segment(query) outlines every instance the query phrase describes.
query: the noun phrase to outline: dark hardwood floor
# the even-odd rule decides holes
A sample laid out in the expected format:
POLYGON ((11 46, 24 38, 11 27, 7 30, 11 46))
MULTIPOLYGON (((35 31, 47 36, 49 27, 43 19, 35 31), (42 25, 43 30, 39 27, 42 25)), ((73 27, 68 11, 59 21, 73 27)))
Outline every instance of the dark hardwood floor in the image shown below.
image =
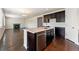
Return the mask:
POLYGON ((46 51, 79 51, 79 46, 77 45, 73 42, 67 39, 59 38, 61 37, 56 37, 52 42, 45 50, 46 51))
POLYGON ((26 51, 26 50, 23 46, 23 30, 6 30, 2 40, 1 39, 0 46, 0 50, 3 51, 26 51))
MULTIPOLYGON (((13 30, 9 29, 11 30, 6 30, 4 35, 2 39, 1 41, 0 39, 0 51, 26 51, 26 50, 23 45, 23 30, 13 30)), ((63 38, 55 37, 57 38, 52 41, 52 43, 43 51, 79 51, 79 46, 72 42, 66 39, 61 39, 63 38)))

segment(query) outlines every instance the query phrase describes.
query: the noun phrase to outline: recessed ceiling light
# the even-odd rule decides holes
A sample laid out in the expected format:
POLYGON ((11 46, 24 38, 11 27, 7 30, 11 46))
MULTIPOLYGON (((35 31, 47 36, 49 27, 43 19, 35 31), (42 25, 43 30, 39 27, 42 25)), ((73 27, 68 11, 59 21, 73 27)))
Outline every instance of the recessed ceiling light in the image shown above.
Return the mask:
POLYGON ((25 15, 19 15, 9 14, 4 15, 7 17, 16 18, 23 18, 27 16, 25 15))

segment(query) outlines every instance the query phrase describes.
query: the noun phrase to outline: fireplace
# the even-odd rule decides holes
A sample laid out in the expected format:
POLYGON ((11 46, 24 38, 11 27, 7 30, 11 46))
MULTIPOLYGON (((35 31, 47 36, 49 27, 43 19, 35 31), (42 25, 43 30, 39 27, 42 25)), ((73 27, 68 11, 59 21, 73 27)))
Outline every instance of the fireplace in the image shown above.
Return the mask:
POLYGON ((20 24, 13 24, 13 28, 16 29, 20 29, 20 24))

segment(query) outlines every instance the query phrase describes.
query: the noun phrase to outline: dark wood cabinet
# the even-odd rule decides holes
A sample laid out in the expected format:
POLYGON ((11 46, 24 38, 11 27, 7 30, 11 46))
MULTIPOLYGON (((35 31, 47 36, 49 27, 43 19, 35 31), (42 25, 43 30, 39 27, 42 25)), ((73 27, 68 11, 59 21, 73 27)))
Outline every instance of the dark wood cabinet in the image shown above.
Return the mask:
POLYGON ((49 29, 51 30, 47 30, 46 33, 46 46, 48 46, 52 41, 54 37, 54 29, 49 29))
POLYGON ((56 22, 65 22, 65 11, 60 11, 62 12, 57 12, 56 15, 56 22))
POLYGON ((44 15, 44 21, 45 23, 49 23, 51 21, 49 20, 55 18, 55 13, 53 13, 51 14, 44 15))
POLYGON ((56 14, 54 13, 50 14, 49 15, 50 20, 51 19, 55 18, 56 14))
POLYGON ((43 32, 33 33, 27 32, 27 43, 28 49, 26 50, 31 51, 42 51, 46 46, 46 38, 45 31, 41 31, 43 32))
POLYGON ((45 49, 52 41, 54 36, 54 29, 50 29, 48 30, 35 33, 27 32, 27 50, 30 51, 41 51, 45 49))
POLYGON ((55 27, 55 36, 58 37, 65 38, 65 27, 55 27))
POLYGON ((49 15, 44 15, 44 23, 49 23, 49 15))
POLYGON ((56 22, 65 22, 65 11, 62 11, 58 12, 45 15, 44 16, 44 22, 46 23, 50 22, 50 19, 56 18, 56 22))
POLYGON ((35 51, 36 49, 36 34, 34 32, 34 34, 30 32, 27 32, 27 50, 30 51, 35 51))

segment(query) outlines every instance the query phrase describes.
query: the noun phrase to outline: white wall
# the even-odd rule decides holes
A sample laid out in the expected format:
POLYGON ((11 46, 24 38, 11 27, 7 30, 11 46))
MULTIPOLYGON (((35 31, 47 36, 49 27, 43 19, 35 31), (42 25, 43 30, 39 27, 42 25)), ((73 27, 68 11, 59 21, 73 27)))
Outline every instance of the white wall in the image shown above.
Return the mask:
POLYGON ((27 19, 25 20, 26 28, 33 28, 37 27, 37 17, 33 17, 35 18, 27 19))
POLYGON ((13 24, 21 24, 21 28, 25 27, 24 21, 25 23, 24 18, 6 18, 6 29, 13 29, 13 24))
POLYGON ((4 15, 2 9, 0 7, 0 27, 4 26, 3 25, 3 19, 4 15))
MULTIPOLYGON (((55 27, 65 27, 65 22, 56 22, 56 18, 50 19, 50 21, 51 22, 47 23, 48 26, 55 27)), ((47 25, 44 23, 42 24, 45 26, 47 25)))
POLYGON ((79 44, 78 39, 78 35, 79 25, 77 24, 79 24, 78 20, 79 22, 78 13, 79 13, 77 8, 67 8, 66 11, 66 38, 76 43, 77 44, 79 44))

